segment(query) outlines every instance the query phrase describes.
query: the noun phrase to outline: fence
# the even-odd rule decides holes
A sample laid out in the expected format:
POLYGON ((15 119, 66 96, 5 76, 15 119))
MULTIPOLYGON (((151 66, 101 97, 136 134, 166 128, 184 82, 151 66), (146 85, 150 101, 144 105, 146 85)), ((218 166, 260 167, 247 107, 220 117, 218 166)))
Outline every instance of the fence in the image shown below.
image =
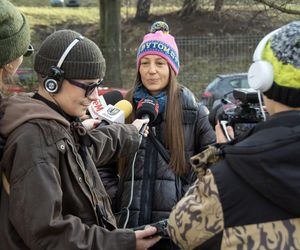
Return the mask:
MULTIPOLYGON (((234 36, 195 37, 177 37, 176 40, 179 50, 180 65, 180 70, 178 78, 180 83, 188 87, 194 92, 197 97, 200 97, 203 90, 211 80, 215 78, 217 74, 223 74, 241 72, 246 72, 251 62, 253 52, 257 44, 261 37, 255 36, 234 36)), ((135 80, 136 72, 136 58, 137 48, 133 47, 131 48, 123 48, 122 53, 122 70, 123 88, 129 88, 135 80)), ((24 60, 31 60, 25 64, 32 68, 33 64, 32 57, 24 60)), ((33 79, 34 75, 30 78, 27 74, 25 79, 30 83, 35 82, 33 79)))
MULTIPOLYGON (((179 76, 178 75, 179 82, 187 86, 199 97, 204 88, 207 86, 208 82, 215 78, 217 74, 221 74, 241 72, 246 72, 252 60, 252 54, 260 38, 256 36, 227 36, 229 37, 220 36, 216 37, 177 37, 176 41, 179 48, 179 55, 181 64, 179 76)), ((134 82, 136 71, 135 67, 136 57, 136 48, 124 48, 123 53, 122 72, 124 88, 129 86, 134 82)))

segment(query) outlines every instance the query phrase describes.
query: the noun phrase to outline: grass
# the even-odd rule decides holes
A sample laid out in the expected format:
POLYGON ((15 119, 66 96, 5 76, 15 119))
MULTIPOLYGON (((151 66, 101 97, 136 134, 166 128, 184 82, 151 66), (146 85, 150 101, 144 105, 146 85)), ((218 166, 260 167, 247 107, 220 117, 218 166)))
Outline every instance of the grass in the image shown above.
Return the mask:
POLYGON ((53 26, 59 24, 67 23, 71 23, 75 25, 78 24, 90 24, 99 23, 99 9, 95 7, 90 7, 68 8, 58 8, 50 7, 46 8, 42 7, 43 8, 35 7, 20 7, 21 11, 28 17, 31 27, 42 25, 53 26))
MULTIPOLYGON (((37 7, 49 7, 50 5, 50 0, 10 0, 14 5, 19 6, 37 7)), ((81 6, 98 6, 98 4, 99 0, 81 0, 81 6)), ((65 4, 67 1, 68 0, 64 0, 65 4)))
MULTIPOLYGON (((99 11, 99 7, 88 7, 70 8, 44 7, 35 7, 21 6, 20 9, 28 18, 32 27, 36 25, 46 25, 51 26, 59 24, 62 24, 66 22, 74 24, 95 24, 99 23, 100 18, 99 11)), ((121 15, 123 19, 126 19, 134 17, 136 9, 132 7, 133 8, 121 8, 121 15)), ((179 10, 179 8, 173 7, 164 8, 160 7, 156 7, 152 8, 152 13, 157 13, 164 14, 172 12, 179 10)))

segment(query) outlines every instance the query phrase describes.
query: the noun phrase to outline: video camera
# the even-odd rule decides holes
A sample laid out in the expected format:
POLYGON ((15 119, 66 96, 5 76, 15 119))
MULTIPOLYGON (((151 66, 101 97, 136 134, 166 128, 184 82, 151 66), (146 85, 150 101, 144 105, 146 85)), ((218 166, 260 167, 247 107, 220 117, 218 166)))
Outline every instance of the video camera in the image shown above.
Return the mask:
POLYGON ((246 131, 255 126, 257 122, 263 121, 263 114, 259 103, 258 94, 257 90, 249 89, 235 89, 233 92, 233 98, 234 98, 233 102, 223 99, 221 100, 223 111, 217 115, 220 122, 226 122, 226 125, 232 126, 236 135, 238 135, 246 131))

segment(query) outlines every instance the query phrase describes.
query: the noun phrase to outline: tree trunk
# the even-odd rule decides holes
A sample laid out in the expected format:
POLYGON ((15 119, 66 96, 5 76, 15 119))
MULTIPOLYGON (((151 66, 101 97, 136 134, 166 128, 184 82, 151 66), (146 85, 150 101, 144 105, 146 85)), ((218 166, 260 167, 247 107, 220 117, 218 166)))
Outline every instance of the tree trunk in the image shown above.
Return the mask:
POLYGON ((224 4, 224 0, 215 0, 214 9, 215 12, 220 12, 224 4))
POLYGON ((150 9, 151 4, 151 0, 138 0, 137 5, 137 9, 135 19, 139 21, 143 21, 144 22, 148 20, 150 9))
POLYGON ((182 17, 186 17, 190 15, 197 10, 198 4, 198 0, 184 0, 182 8, 180 12, 180 16, 182 17))
POLYGON ((106 61, 106 71, 105 82, 109 83, 109 86, 114 87, 122 87, 121 68, 121 13, 120 15, 121 7, 120 0, 99 0, 100 14, 100 48, 102 51, 106 61))

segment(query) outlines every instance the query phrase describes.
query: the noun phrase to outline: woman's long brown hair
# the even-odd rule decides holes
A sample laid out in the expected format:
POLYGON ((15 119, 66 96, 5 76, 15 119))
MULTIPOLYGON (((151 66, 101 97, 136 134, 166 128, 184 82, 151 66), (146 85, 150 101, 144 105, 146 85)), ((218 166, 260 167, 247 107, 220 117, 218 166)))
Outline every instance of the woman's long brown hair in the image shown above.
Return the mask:
MULTIPOLYGON (((181 175, 185 174, 187 169, 186 162, 184 146, 185 145, 183 129, 183 115, 182 104, 180 94, 180 88, 176 78, 173 70, 169 66, 170 72, 169 82, 166 90, 167 94, 167 104, 165 112, 166 122, 166 133, 165 135, 166 149, 168 149, 170 153, 170 161, 169 166, 177 175, 181 175)), ((134 86, 129 90, 125 98, 133 104, 133 95, 137 85, 141 84, 141 78, 138 72, 134 86)), ((134 112, 127 118, 126 122, 131 123, 134 119, 135 115, 134 112)), ((123 165, 121 162, 121 171, 123 165)))

